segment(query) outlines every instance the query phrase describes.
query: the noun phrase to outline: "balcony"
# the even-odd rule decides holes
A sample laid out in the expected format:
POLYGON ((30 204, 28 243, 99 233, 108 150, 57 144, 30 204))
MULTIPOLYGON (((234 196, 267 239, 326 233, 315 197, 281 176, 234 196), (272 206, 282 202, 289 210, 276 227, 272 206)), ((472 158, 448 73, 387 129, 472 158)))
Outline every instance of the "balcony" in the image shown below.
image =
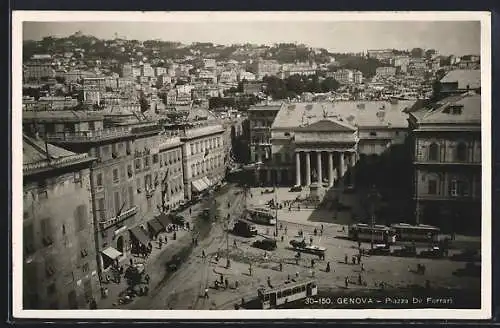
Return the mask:
POLYGON ((128 136, 130 135, 130 127, 118 127, 116 128, 111 128, 102 130, 92 131, 63 132, 48 133, 46 137, 47 141, 52 143, 63 142, 81 143, 90 142, 94 142, 113 139, 128 136))
POLYGON ((101 220, 99 223, 101 230, 104 230, 118 223, 123 221, 138 212, 138 208, 137 206, 133 206, 127 210, 122 212, 119 216, 115 217, 105 220, 101 220))

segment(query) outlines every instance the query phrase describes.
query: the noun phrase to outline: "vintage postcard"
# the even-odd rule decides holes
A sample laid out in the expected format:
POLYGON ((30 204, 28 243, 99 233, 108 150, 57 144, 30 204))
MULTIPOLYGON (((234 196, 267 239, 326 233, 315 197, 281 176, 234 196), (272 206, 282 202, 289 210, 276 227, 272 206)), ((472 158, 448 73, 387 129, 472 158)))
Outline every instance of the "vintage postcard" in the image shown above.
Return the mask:
POLYGON ((484 12, 168 12, 18 12, 13 12, 12 36, 13 264, 13 314, 15 318, 191 319, 362 319, 485 319, 491 317, 491 40, 490 13, 484 12))

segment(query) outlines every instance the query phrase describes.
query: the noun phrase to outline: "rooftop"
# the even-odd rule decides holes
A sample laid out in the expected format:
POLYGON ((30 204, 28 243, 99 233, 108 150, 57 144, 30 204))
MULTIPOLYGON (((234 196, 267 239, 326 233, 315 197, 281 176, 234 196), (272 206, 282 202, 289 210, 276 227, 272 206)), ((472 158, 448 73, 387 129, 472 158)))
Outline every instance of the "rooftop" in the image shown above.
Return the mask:
POLYGON ((302 127, 308 125, 310 126, 317 122, 324 121, 332 121, 347 127, 384 127, 403 128, 407 127, 407 119, 408 115, 402 111, 412 105, 415 101, 400 101, 392 103, 388 101, 340 101, 335 103, 327 102, 301 103, 283 104, 280 109, 271 128, 293 128, 302 127))
POLYGON ((458 83, 458 88, 466 90, 468 85, 470 89, 477 89, 481 87, 481 70, 452 70, 447 73, 440 81, 442 83, 458 83))
POLYGON ((81 154, 77 154, 51 144, 45 144, 42 140, 33 138, 23 135, 23 175, 27 175, 37 173, 37 172, 50 170, 59 167, 64 167, 93 160, 94 159, 90 157, 85 153, 81 154))
POLYGON ((92 111, 63 111, 59 110, 57 111, 27 111, 23 112, 23 121, 50 122, 70 122, 93 121, 100 121, 104 119, 104 116, 102 112, 92 111))
POLYGON ((422 108, 421 110, 413 112, 412 114, 420 124, 452 124, 481 125, 481 95, 471 92, 459 95, 448 97, 442 100, 430 107, 422 108))

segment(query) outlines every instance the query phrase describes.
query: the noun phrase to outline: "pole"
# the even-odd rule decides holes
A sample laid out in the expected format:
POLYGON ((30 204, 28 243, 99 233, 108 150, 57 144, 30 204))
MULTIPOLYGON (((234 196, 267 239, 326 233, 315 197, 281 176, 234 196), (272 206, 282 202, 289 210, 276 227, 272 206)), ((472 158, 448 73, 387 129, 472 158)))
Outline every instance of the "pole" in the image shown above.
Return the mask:
POLYGON ((275 239, 277 239, 278 235, 278 215, 277 198, 277 192, 276 185, 275 183, 274 190, 274 197, 275 215, 275 239))

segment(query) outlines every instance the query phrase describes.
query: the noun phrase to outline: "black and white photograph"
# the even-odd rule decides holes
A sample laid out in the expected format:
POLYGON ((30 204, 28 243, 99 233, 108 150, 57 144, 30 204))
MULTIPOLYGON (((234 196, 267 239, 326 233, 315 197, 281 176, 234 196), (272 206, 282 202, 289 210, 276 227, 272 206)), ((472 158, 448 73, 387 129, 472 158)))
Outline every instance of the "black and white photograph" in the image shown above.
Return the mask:
POLYGON ((20 318, 384 318, 489 318, 491 309, 491 33, 489 12, 355 12, 168 12, 31 12, 13 12, 12 39, 12 149, 13 203, 12 230, 14 315, 20 318))

